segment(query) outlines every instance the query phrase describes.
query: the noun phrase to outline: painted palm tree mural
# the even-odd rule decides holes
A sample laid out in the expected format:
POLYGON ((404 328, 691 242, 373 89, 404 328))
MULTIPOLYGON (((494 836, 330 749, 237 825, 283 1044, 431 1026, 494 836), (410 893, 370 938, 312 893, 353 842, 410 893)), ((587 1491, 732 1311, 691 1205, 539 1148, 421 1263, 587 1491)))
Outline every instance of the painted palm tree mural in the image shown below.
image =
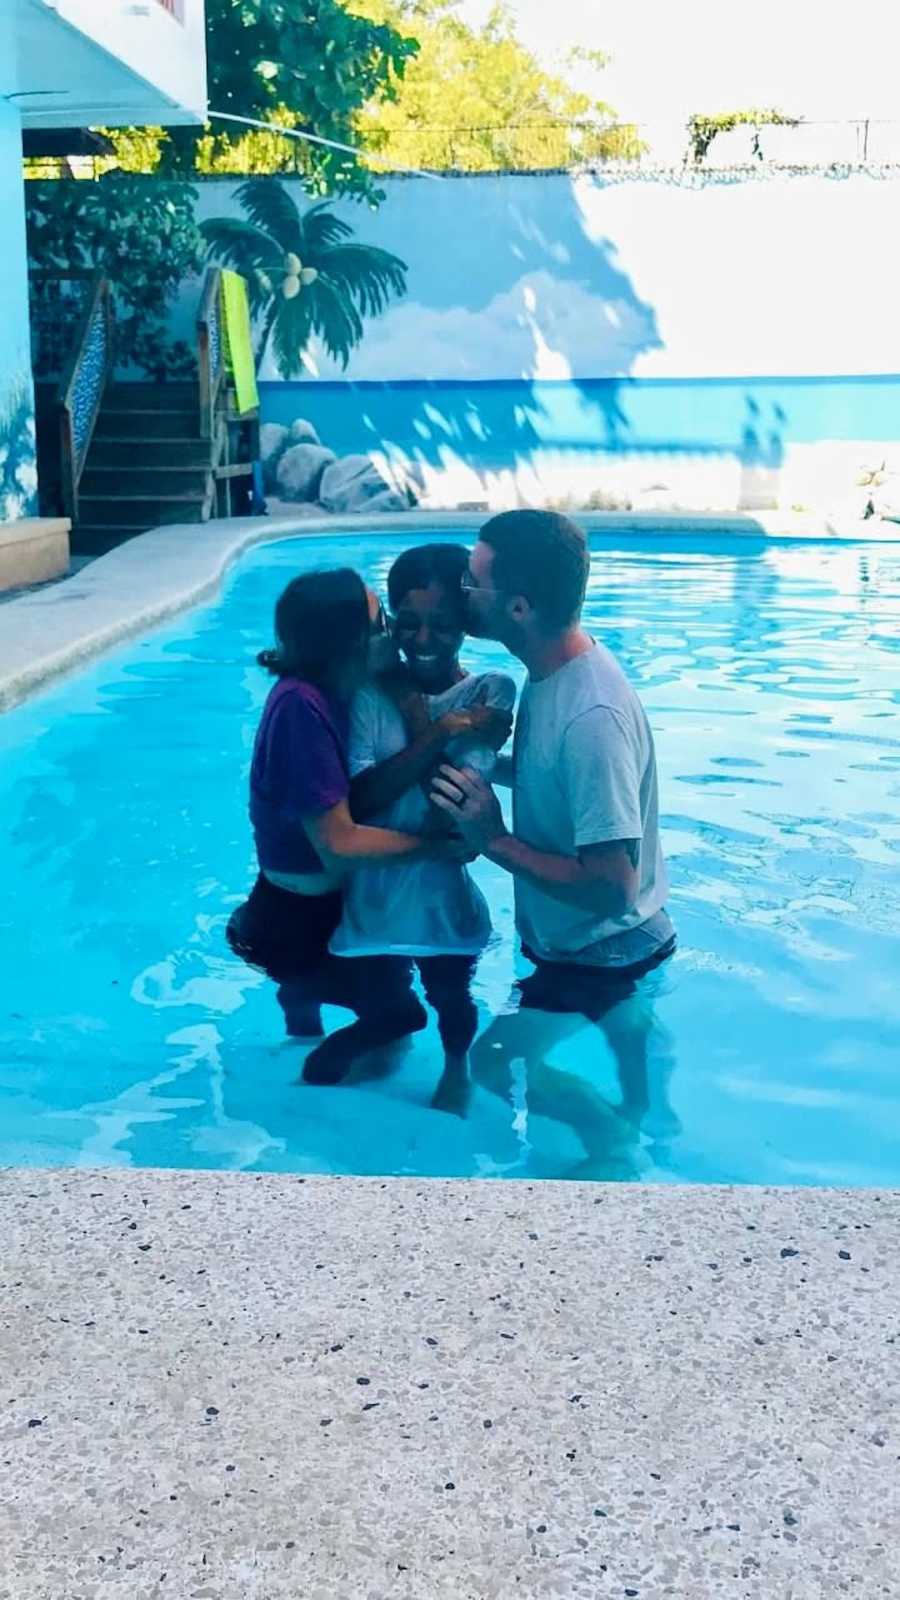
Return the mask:
POLYGON ((269 177, 248 180, 235 192, 245 217, 219 217, 202 224, 209 259, 240 272, 247 279, 251 310, 259 330, 258 362, 270 348, 282 377, 288 379, 302 372, 311 338, 318 336, 329 356, 347 366, 351 353, 364 335, 364 318, 378 315, 406 291, 406 264, 388 251, 354 241, 352 227, 333 212, 327 202, 315 204, 301 212, 283 184, 269 177))

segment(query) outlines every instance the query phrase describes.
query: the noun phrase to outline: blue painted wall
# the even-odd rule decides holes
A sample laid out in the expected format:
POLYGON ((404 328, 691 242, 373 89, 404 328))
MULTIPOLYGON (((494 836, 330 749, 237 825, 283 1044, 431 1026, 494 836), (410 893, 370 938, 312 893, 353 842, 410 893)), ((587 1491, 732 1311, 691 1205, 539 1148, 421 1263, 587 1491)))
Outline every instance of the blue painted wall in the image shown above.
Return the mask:
POLYGON ((900 375, 836 376, 801 378, 720 378, 457 382, 337 383, 333 382, 265 382, 261 389, 266 420, 288 424, 302 414, 314 423, 323 439, 339 454, 370 448, 380 440, 406 453, 437 463, 447 450, 462 450, 486 469, 498 469, 513 451, 527 455, 537 452, 732 455, 747 463, 779 464, 788 446, 822 441, 895 441, 900 435, 900 375))
MULTIPOLYGON (((31 372, 22 162, 21 127, 17 111, 0 97, 0 242, 2 246, 2 270, 0 274, 0 522, 36 513, 37 497, 33 396, 31 372)), ((9 48, 10 41, 0 39, 0 51, 9 48)))

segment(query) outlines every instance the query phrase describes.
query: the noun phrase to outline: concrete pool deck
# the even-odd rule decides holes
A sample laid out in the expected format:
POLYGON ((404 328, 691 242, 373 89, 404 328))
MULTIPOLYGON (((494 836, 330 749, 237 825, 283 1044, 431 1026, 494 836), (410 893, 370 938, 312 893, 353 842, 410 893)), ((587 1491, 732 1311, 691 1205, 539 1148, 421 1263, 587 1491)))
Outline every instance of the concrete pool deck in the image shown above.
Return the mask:
POLYGON ((898 1596, 900 1279, 895 1268, 900 1195, 892 1192, 354 1180, 153 1171, 18 1170, 1 1173, 0 1454, 4 1469, 0 1582, 1 1600, 394 1600, 583 1600, 627 1596, 643 1600, 825 1600, 898 1596))
MULTIPOLYGON (((239 519, 161 528, 139 537, 91 563, 72 578, 6 602, 0 617, 0 712, 107 649, 165 621, 215 594, 227 570, 249 547, 272 540, 325 534, 334 539, 402 529, 414 535, 452 530, 475 532, 486 520, 486 512, 409 512, 374 523, 372 517, 295 516, 239 519)), ((577 520, 592 535, 650 535, 682 539, 724 534, 738 538, 825 542, 900 543, 900 526, 885 521, 831 522, 826 518, 784 513, 622 513, 577 513, 577 520)))

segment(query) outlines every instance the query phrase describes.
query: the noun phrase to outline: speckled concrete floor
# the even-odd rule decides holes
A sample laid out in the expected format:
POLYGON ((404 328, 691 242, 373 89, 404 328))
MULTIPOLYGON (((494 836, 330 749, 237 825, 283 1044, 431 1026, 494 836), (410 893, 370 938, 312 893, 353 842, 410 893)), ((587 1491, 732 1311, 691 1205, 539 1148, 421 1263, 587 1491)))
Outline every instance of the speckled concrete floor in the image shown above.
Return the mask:
POLYGON ((767 1600, 900 1596, 900 1487, 897 1367, 900 1350, 899 1195, 887 1193, 355 1181, 155 1172, 0 1173, 0 1595, 5 1600, 458 1600, 752 1597, 767 1600))

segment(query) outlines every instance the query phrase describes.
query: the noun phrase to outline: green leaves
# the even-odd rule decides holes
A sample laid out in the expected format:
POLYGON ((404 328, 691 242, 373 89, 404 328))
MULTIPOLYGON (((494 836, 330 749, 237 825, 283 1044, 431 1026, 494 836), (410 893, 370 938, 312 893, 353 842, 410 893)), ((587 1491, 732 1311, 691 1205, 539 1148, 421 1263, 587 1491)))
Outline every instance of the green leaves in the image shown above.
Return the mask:
MULTIPOLYGON (((485 171, 566 167, 585 159, 629 159, 641 152, 635 129, 614 126, 612 108, 546 69, 519 39, 509 10, 496 6, 480 29, 465 24, 451 0, 347 0, 376 21, 410 29, 417 37, 419 50, 394 83, 392 93, 363 108, 356 121, 364 143, 394 164, 416 168, 485 171)), ((606 58, 598 51, 572 51, 577 65, 600 69, 606 58)))
POLYGON ((774 109, 751 109, 711 115, 696 114, 689 119, 688 132, 690 152, 695 164, 700 164, 705 159, 714 140, 719 134, 729 132, 740 126, 752 126, 755 131, 753 146, 755 154, 761 158, 760 131, 764 126, 798 126, 800 120, 774 109))
MULTIPOLYGON (((391 96, 418 44, 394 27, 366 19, 334 0, 206 0, 209 102, 213 110, 299 128, 342 143, 355 144, 354 120, 363 107, 391 96)), ((133 129, 110 135, 117 148, 136 158, 155 161, 156 170, 166 174, 297 171, 312 193, 346 193, 376 202, 379 195, 367 166, 354 156, 311 145, 301 145, 274 135, 247 134, 214 122, 207 130, 175 129, 160 133, 154 148, 136 143, 133 129)))
POLYGON ((201 268, 205 245, 194 216, 196 192, 189 184, 161 182, 132 175, 111 175, 95 183, 62 180, 26 184, 29 265, 39 270, 102 270, 113 286, 120 362, 143 366, 143 357, 153 350, 155 371, 167 341, 166 318, 168 305, 186 278, 201 268))

